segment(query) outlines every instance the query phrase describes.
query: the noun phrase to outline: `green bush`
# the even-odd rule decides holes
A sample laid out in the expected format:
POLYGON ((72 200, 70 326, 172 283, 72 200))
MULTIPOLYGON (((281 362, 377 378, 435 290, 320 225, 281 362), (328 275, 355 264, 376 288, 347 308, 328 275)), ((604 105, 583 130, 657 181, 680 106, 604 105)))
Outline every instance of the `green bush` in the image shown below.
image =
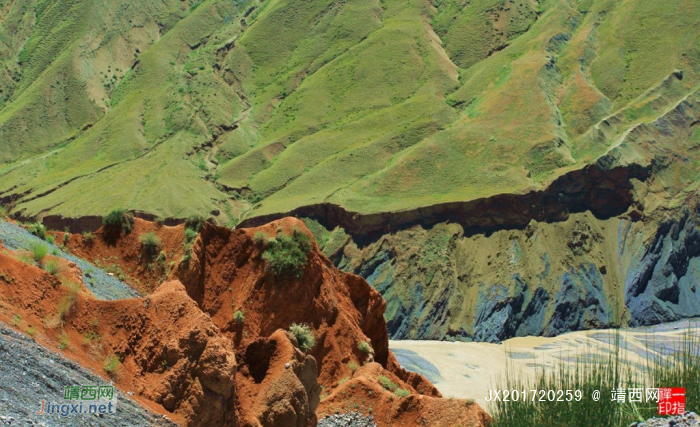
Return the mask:
POLYGON ((185 239, 186 243, 190 243, 195 240, 198 234, 198 232, 192 229, 186 227, 185 232, 185 239))
POLYGON ((398 387, 398 385, 385 376, 379 376, 378 380, 381 386, 385 389, 389 391, 395 391, 398 387))
POLYGON ((240 310, 239 310, 235 312, 233 317, 235 322, 238 324, 242 324, 245 320, 245 318, 244 313, 240 310))
POLYGON ((58 261, 56 260, 49 260, 43 264, 43 269, 48 273, 53 275, 57 275, 59 273, 60 269, 60 265, 58 261))
POLYGON ((28 226, 27 229, 28 232, 42 239, 46 239, 46 233, 47 231, 44 225, 39 223, 33 223, 28 226))
POLYGON ((307 255, 312 247, 310 238, 306 234, 299 230, 294 230, 291 236, 280 234, 275 238, 267 239, 267 246, 263 254, 263 258, 268 262, 271 270, 275 276, 291 276, 300 277, 307 262, 307 255))
POLYGON ((34 261, 39 262, 45 258, 49 251, 48 246, 41 243, 33 243, 31 246, 32 258, 33 256, 34 261))
POLYGON ((2 206, 0 206, 0 219, 6 219, 8 217, 6 209, 2 206))
POLYGON ((50 244, 54 244, 55 242, 55 237, 50 235, 48 235, 45 240, 50 244))
POLYGON ((409 390, 398 388, 394 391, 394 394, 399 397, 406 397, 410 395, 411 394, 409 390))
POLYGON ((64 332, 59 335, 59 343, 58 347, 60 351, 61 350, 68 348, 70 344, 69 336, 64 332))
MULTIPOLYGON (((94 241, 94 234, 91 232, 83 232, 82 234, 82 238, 83 242, 90 244, 94 241)), ((65 239, 64 237, 64 241, 67 241, 66 237, 65 239)))
POLYGON ((116 209, 111 212, 105 217, 103 219, 103 225, 108 232, 118 233, 123 232, 127 234, 133 230, 134 222, 133 214, 130 213, 122 209, 116 209))
POLYGON ((118 376, 120 365, 120 361, 119 357, 114 354, 110 354, 105 360, 103 367, 106 372, 112 377, 118 376))
POLYGON ((200 215, 193 215, 188 217, 185 222, 185 227, 187 231, 187 229, 194 230, 198 234, 204 226, 206 222, 205 218, 200 215))
POLYGON ((161 242, 159 238, 152 232, 148 232, 148 233, 141 235, 139 239, 143 249, 147 254, 153 256, 157 253, 161 246, 161 242))
POLYGON ((354 373, 359 367, 358 363, 354 361, 352 361, 347 364, 347 365, 350 370, 354 373))
POLYGON ((372 350, 372 349, 371 345, 367 342, 365 341, 363 341, 358 344, 358 349, 362 352, 366 354, 370 354, 372 350))
POLYGON ((306 324, 297 324, 295 323, 291 325, 289 330, 291 334, 296 337, 299 348, 305 353, 309 351, 314 347, 315 343, 315 338, 313 332, 310 327, 306 324))
POLYGON ((254 242, 259 245, 264 245, 267 241, 269 236, 265 232, 261 231, 257 231, 259 232, 256 232, 253 238, 254 242))

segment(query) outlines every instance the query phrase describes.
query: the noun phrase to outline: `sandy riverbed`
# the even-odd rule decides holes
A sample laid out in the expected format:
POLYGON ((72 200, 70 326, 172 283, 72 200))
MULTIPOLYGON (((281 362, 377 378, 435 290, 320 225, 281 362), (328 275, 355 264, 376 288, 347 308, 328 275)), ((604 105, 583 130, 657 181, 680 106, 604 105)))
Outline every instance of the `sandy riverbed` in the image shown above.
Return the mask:
MULTIPOLYGON (((614 348, 617 332, 613 330, 597 330, 570 333, 551 338, 539 337, 525 337, 509 339, 500 344, 433 341, 391 341, 390 346, 403 366, 407 369, 419 372, 430 378, 445 397, 473 398, 486 409, 490 409, 485 399, 489 394, 489 389, 499 389, 500 380, 508 371, 527 378, 534 378, 537 370, 546 367, 558 366, 562 361, 566 363, 586 354, 605 352, 614 348)), ((700 320, 696 319, 651 327, 619 331, 620 345, 624 358, 632 362, 646 362, 646 354, 663 353, 680 344, 686 332, 700 336, 700 320)))

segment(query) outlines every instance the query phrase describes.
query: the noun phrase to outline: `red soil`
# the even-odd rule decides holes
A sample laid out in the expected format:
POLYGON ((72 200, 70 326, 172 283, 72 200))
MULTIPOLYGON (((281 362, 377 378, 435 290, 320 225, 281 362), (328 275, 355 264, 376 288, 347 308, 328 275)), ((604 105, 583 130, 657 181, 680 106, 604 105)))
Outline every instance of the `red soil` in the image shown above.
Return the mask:
MULTIPOLYGON (((57 278, 0 253, 0 320, 10 323, 15 312, 23 318, 18 327, 26 331, 25 322, 30 322, 37 330, 36 338, 54 347, 64 333, 72 343, 64 353, 102 374, 106 356, 116 353, 122 361, 116 381, 121 390, 134 392, 137 400, 184 425, 277 426, 314 426, 318 416, 351 409, 373 414, 379 425, 481 426, 489 423, 489 416, 475 404, 440 398, 439 393, 424 377, 402 370, 389 350, 386 325, 383 316, 386 305, 381 296, 360 277, 341 272, 313 246, 301 279, 277 278, 269 272, 262 256, 264 244, 254 242, 253 235, 262 231, 272 237, 278 232, 288 233, 297 228, 310 235, 301 221, 286 218, 256 229, 229 230, 207 224, 193 244, 191 260, 183 263, 184 227, 162 227, 137 219, 133 232, 108 245, 99 231, 92 242, 84 242, 82 236, 73 235, 67 240, 71 252, 90 260, 111 260, 146 292, 165 275, 165 270, 155 273, 145 265, 151 261, 143 256, 139 235, 153 230, 159 237, 168 262, 174 261, 166 281, 147 297, 116 301, 97 301, 83 288, 61 323, 55 320, 60 305, 70 294, 57 278), (307 356, 296 347, 296 339, 285 331, 293 323, 307 323, 313 329, 317 344, 307 356), (381 388, 379 377, 387 377, 411 395, 403 398, 381 388), (371 342, 373 350, 368 355, 357 349, 361 341, 371 342), (234 322, 234 313, 240 309, 246 318, 242 324, 234 322), (100 337, 82 345, 85 336, 100 337), (349 362, 362 366, 354 374, 349 362)), ((62 279, 81 280, 76 267, 65 266, 62 279)))
POLYGON ((107 239, 102 229, 96 231, 92 240, 81 234, 68 234, 68 239, 64 240, 65 232, 51 233, 55 238, 57 244, 67 241, 66 247, 69 252, 119 276, 121 280, 129 284, 143 295, 150 293, 169 276, 170 272, 182 258, 184 251, 184 225, 170 227, 136 218, 134 228, 129 234, 123 234, 116 240, 107 239), (161 242, 161 248, 153 254, 147 254, 140 241, 141 236, 152 231, 161 242), (163 262, 158 261, 158 256, 162 252, 164 256, 163 262))

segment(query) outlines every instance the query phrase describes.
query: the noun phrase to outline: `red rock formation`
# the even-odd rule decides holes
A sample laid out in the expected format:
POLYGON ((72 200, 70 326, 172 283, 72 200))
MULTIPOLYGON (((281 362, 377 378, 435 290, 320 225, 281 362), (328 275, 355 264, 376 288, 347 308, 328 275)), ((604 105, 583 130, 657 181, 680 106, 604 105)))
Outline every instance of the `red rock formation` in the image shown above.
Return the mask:
MULTIPOLYGON (((399 421, 405 425, 485 425, 489 418, 477 405, 440 398, 439 392, 422 376, 402 370, 389 350, 386 325, 383 316, 386 305, 381 296, 360 277, 340 272, 313 246, 300 278, 280 278, 271 274, 262 255, 266 247, 254 238, 256 233, 266 233, 270 237, 297 229, 310 235, 301 221, 285 218, 259 228, 232 230, 207 224, 194 242, 190 261, 174 262, 169 278, 147 297, 116 301, 98 301, 82 290, 59 326, 43 327, 46 314, 56 313, 66 291, 58 279, 0 253, 0 300, 20 312, 25 320, 40 324, 47 343, 58 340, 61 333, 68 334, 72 343, 67 355, 101 372, 104 358, 115 353, 122 363, 115 381, 125 391, 133 391, 137 400, 171 416, 185 426, 316 426, 317 415, 347 408, 351 402, 369 413, 371 408, 358 402, 373 401, 372 413, 382 427, 399 421), (313 329, 317 343, 308 356, 299 350, 294 336, 286 332, 292 323, 306 323, 313 329), (385 376, 411 395, 402 398, 382 388, 378 381, 385 376), (367 355, 358 348, 359 342, 370 342, 373 350, 367 355), (240 310, 244 315, 243 323, 234 321, 234 313, 240 310), (94 338, 85 345, 77 344, 90 335, 94 338), (350 362, 363 366, 354 373, 350 362), (1 281, 2 276, 10 277, 14 284, 1 281), (320 403, 321 390, 327 397, 320 403)), ((68 238, 72 249, 88 259, 114 259, 124 271, 137 272, 138 277, 146 278, 138 236, 150 230, 158 234, 166 254, 183 254, 183 227, 161 227, 137 219, 134 231, 111 246, 103 242, 99 231, 91 244, 74 235, 68 238)), ((8 310, 0 311, 0 320, 9 321, 8 310)), ((73 267, 65 270, 74 279, 79 276, 73 267)))

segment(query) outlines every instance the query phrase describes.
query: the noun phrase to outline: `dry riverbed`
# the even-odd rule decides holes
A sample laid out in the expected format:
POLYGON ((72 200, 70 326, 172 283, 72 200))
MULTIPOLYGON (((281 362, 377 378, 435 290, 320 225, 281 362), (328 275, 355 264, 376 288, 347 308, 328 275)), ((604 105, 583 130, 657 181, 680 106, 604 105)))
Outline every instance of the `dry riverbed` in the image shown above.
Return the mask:
POLYGON ((629 361, 646 363, 647 355, 666 354, 681 345, 687 333, 700 335, 700 320, 695 319, 649 327, 621 330, 600 330, 575 332, 553 337, 522 337, 509 339, 499 344, 471 342, 419 341, 407 340, 390 342, 390 347, 405 368, 425 375, 432 381, 445 397, 474 398, 487 412, 492 408, 486 400, 490 390, 498 390, 507 372, 533 380, 537 371, 543 368, 551 368, 587 355, 606 353, 614 350, 617 337, 623 358, 629 361))

